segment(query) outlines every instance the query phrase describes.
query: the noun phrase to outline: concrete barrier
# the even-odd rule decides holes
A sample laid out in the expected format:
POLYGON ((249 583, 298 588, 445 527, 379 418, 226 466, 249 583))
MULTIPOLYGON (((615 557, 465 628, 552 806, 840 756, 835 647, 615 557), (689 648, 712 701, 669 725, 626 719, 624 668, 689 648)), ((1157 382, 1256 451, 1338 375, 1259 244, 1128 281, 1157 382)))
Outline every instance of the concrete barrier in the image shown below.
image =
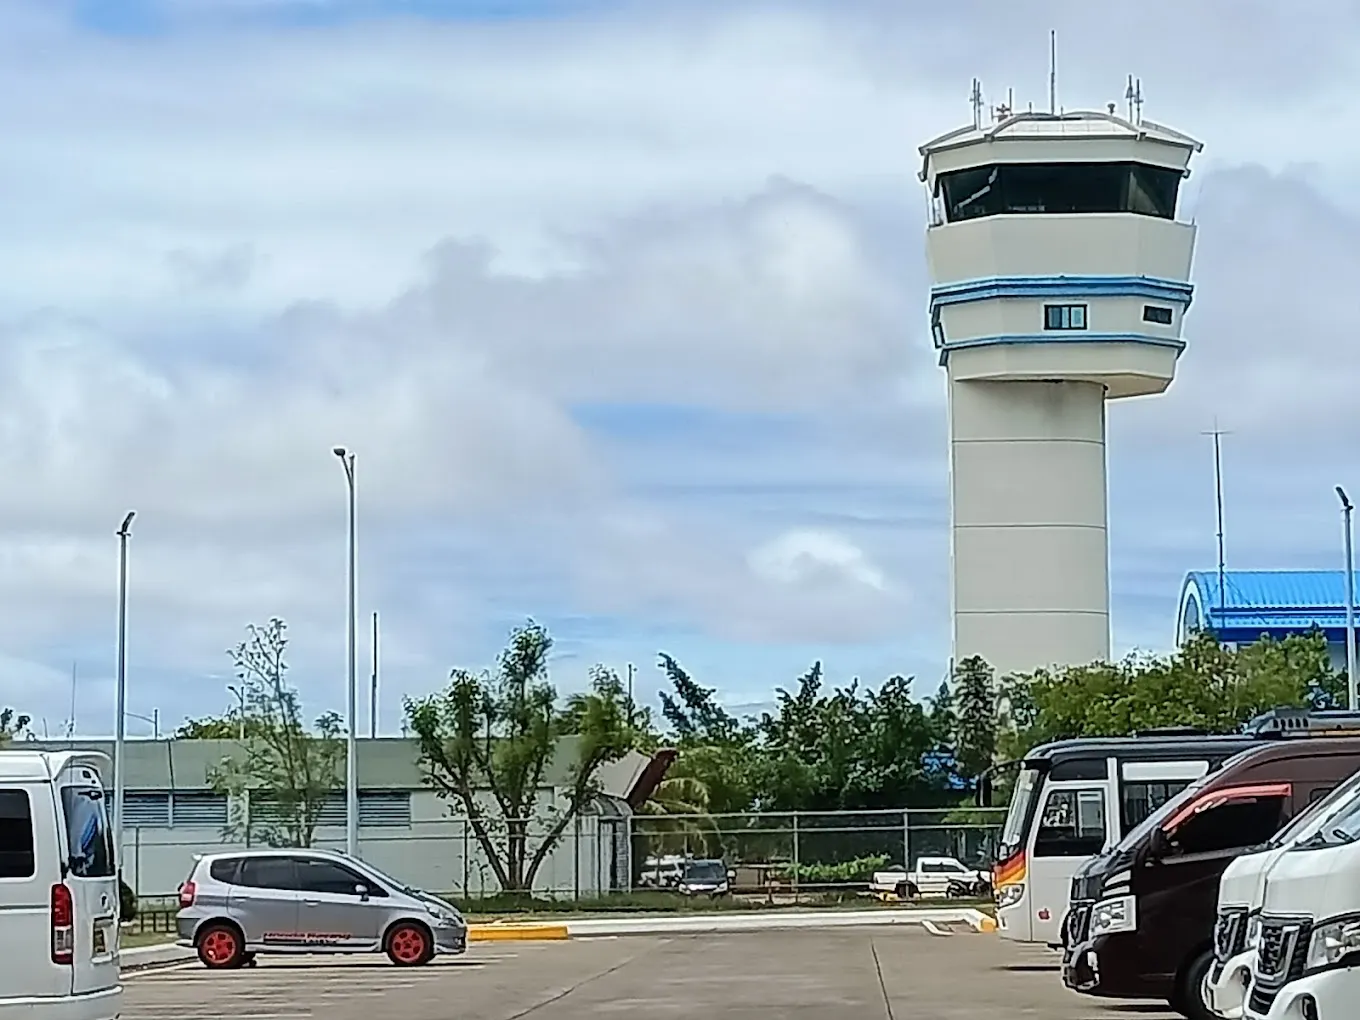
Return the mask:
POLYGON ((468 942, 553 941, 569 939, 569 928, 567 924, 549 923, 512 922, 508 923, 473 924, 468 927, 468 942))

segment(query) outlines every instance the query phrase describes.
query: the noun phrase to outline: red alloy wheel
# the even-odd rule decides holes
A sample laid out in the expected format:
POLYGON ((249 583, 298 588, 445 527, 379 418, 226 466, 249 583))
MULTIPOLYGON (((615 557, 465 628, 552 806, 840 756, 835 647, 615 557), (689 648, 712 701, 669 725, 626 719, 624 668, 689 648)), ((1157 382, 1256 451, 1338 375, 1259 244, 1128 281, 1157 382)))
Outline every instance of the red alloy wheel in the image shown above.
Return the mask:
POLYGON ((409 966, 418 965, 426 962, 429 956, 429 937, 417 926, 408 924, 400 927, 393 932, 389 939, 389 955, 393 962, 399 965, 409 966))
POLYGON ((210 967, 226 968, 232 965, 240 955, 240 944, 236 933, 225 927, 216 927, 205 933, 200 941, 199 954, 204 963, 210 967))

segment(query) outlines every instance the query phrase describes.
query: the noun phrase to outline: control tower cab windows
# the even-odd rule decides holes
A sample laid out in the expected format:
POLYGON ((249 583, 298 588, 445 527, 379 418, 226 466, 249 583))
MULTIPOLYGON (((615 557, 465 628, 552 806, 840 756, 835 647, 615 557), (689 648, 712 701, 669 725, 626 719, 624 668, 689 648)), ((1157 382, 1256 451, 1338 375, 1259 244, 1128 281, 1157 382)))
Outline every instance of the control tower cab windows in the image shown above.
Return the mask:
POLYGON ((998 214, 1090 213, 1130 213, 1173 219, 1182 171, 1130 162, 1100 163, 1063 162, 1030 164, 996 164, 940 174, 936 184, 943 196, 947 221, 954 222, 998 214))
POLYGON ((1087 306, 1083 304, 1065 305, 1044 305, 1044 330, 1085 330, 1087 326, 1087 306))

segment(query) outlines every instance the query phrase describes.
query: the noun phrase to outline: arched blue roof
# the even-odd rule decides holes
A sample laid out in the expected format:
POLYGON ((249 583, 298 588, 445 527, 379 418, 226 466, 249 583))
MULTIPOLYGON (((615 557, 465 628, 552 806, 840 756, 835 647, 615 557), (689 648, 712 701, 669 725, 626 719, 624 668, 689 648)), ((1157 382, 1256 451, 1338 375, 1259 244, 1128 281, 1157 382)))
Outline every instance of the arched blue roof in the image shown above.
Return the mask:
POLYGON ((1193 571, 1187 574, 1182 586, 1177 626, 1177 642, 1183 641, 1189 627, 1200 626, 1227 640, 1250 641, 1264 633, 1279 636, 1306 631, 1316 627, 1334 633, 1338 641, 1345 624, 1345 572, 1338 570, 1229 570, 1224 573, 1223 595, 1220 599, 1218 571, 1193 571))

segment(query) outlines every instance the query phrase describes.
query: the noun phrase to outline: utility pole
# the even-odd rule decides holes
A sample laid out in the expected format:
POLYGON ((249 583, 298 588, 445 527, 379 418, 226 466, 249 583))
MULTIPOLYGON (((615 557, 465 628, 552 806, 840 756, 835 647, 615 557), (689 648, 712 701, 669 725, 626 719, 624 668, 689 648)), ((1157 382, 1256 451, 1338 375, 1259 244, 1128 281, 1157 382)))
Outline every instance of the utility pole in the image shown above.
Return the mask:
POLYGON ((358 857, 357 736, 357 684, 356 641, 357 619, 357 544, 355 455, 342 447, 335 447, 332 452, 342 461, 348 486, 348 586, 347 639, 347 723, 346 788, 346 852, 352 857, 358 857))
POLYGON ((378 686, 379 664, 379 614, 375 611, 372 615, 372 667, 370 697, 370 739, 376 739, 378 723, 378 686))
POLYGON ((1360 696, 1356 687, 1360 679, 1357 675, 1355 632, 1355 586, 1353 548, 1353 506, 1343 488, 1338 485, 1335 489, 1342 506, 1345 566, 1344 572, 1346 617, 1345 633, 1348 692, 1348 706, 1351 711, 1360 710, 1360 696))
POLYGON ((1218 613, 1218 628, 1223 628, 1226 624, 1225 614, 1226 608, 1224 502, 1221 453, 1221 438, 1232 433, 1220 429, 1215 420, 1214 429, 1201 433, 1213 438, 1217 533, 1218 613))
POLYGON ((123 849, 123 829, 126 769, 125 755, 126 705, 126 637, 128 558, 128 542, 131 536, 130 528, 136 512, 131 510, 126 515, 117 533, 120 548, 118 598, 116 708, 114 771, 114 839, 116 860, 121 861, 123 849))

